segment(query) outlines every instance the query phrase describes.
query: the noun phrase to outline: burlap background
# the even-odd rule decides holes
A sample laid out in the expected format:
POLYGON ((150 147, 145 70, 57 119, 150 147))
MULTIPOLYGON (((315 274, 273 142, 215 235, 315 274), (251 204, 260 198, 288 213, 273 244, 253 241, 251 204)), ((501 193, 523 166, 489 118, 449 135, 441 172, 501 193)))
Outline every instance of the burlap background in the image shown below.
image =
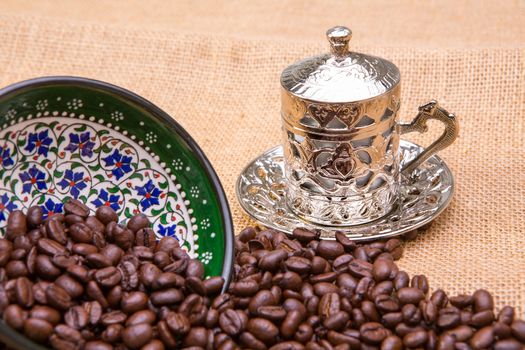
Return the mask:
MULTIPOLYGON (((294 1, 269 3, 237 2, 223 4, 210 1, 142 4, 123 2, 40 2, 7 0, 0 7, 0 86, 42 75, 78 75, 104 80, 128 88, 149 99, 172 115, 196 138, 214 165, 228 194, 237 229, 250 223, 243 215, 234 197, 234 183, 242 167, 256 155, 279 142, 279 74, 284 67, 297 59, 327 50, 322 33, 335 23, 349 24, 355 32, 352 45, 355 49, 389 58, 400 67, 403 77, 403 98, 402 115, 406 118, 413 116, 418 105, 433 97, 461 117, 461 137, 453 146, 441 154, 454 172, 457 182, 456 196, 450 207, 427 232, 409 244, 400 265, 411 274, 425 273, 433 285, 454 293, 472 292, 481 287, 494 291, 499 307, 505 303, 517 306, 522 316, 525 309, 525 142, 525 98, 524 1, 442 3, 438 2, 331 3, 294 1)), ((433 135, 411 138, 427 144, 433 135)))

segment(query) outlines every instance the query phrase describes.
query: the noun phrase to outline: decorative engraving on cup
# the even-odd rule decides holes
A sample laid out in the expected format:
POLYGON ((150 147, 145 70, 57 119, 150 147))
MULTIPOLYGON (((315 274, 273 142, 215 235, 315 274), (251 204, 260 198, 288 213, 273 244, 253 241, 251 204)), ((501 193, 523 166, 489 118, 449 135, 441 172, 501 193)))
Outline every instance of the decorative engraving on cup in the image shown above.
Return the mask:
POLYGON ((352 129, 358 121, 361 113, 361 108, 355 104, 320 104, 312 103, 308 106, 308 110, 311 116, 318 122, 321 127, 325 127, 331 123, 336 117, 341 122, 345 124, 348 129, 352 129))

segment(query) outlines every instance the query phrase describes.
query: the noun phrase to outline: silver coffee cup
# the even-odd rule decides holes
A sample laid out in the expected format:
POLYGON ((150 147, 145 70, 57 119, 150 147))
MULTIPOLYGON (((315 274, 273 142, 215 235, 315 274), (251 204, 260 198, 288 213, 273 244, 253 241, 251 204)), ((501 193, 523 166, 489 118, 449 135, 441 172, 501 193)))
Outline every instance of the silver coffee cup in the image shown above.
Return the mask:
POLYGON ((418 114, 410 124, 397 122, 401 90, 399 69, 389 60, 350 51, 348 44, 351 38, 351 32, 348 28, 339 26, 326 31, 331 48, 331 53, 305 59, 286 68, 281 75, 283 142, 285 157, 285 175, 287 180, 286 199, 288 206, 304 220, 328 226, 347 226, 364 224, 378 219, 387 214, 394 208, 399 197, 401 174, 412 175, 420 164, 437 152, 449 146, 457 137, 459 130, 457 119, 433 101, 421 106, 418 114), (446 125, 442 135, 416 158, 400 169, 399 135, 415 131, 426 132, 428 119, 438 120, 446 125))

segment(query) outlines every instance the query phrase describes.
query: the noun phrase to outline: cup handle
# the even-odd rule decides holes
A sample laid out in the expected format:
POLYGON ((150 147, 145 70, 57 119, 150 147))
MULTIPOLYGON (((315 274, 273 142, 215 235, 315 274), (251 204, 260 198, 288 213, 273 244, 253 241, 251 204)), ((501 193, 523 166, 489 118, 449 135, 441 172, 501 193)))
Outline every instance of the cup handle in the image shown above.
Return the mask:
POLYGON ((402 168, 401 172, 409 176, 421 164, 433 155, 451 145, 456 139, 459 133, 459 123, 457 117, 453 114, 440 107, 437 101, 433 100, 419 107, 419 112, 412 122, 408 123, 398 123, 400 135, 416 131, 422 133, 428 131, 428 127, 426 123, 429 119, 434 119, 440 121, 445 125, 445 129, 439 138, 435 141, 413 160, 402 168))

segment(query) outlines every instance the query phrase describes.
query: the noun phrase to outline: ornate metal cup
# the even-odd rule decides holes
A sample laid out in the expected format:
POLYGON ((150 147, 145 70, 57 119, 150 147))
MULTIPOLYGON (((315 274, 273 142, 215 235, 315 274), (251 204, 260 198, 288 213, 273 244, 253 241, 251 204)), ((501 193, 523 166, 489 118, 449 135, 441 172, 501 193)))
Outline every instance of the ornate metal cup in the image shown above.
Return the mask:
POLYGON ((331 47, 331 53, 306 59, 287 67, 281 75, 282 102, 283 143, 285 152, 285 174, 288 182, 287 193, 287 203, 294 212, 305 220, 329 226, 346 226, 363 224, 377 219, 389 213, 394 208, 398 198, 401 173, 411 174, 419 165, 431 156, 451 144, 458 135, 459 127, 455 116, 445 111, 434 100, 421 106, 415 119, 410 124, 402 124, 396 121, 400 103, 400 72, 394 64, 384 59, 349 51, 348 44, 352 33, 347 27, 336 27, 326 31, 331 47), (426 132, 428 119, 435 119, 445 123, 445 130, 441 136, 412 162, 400 170, 399 135, 413 131, 426 132))

